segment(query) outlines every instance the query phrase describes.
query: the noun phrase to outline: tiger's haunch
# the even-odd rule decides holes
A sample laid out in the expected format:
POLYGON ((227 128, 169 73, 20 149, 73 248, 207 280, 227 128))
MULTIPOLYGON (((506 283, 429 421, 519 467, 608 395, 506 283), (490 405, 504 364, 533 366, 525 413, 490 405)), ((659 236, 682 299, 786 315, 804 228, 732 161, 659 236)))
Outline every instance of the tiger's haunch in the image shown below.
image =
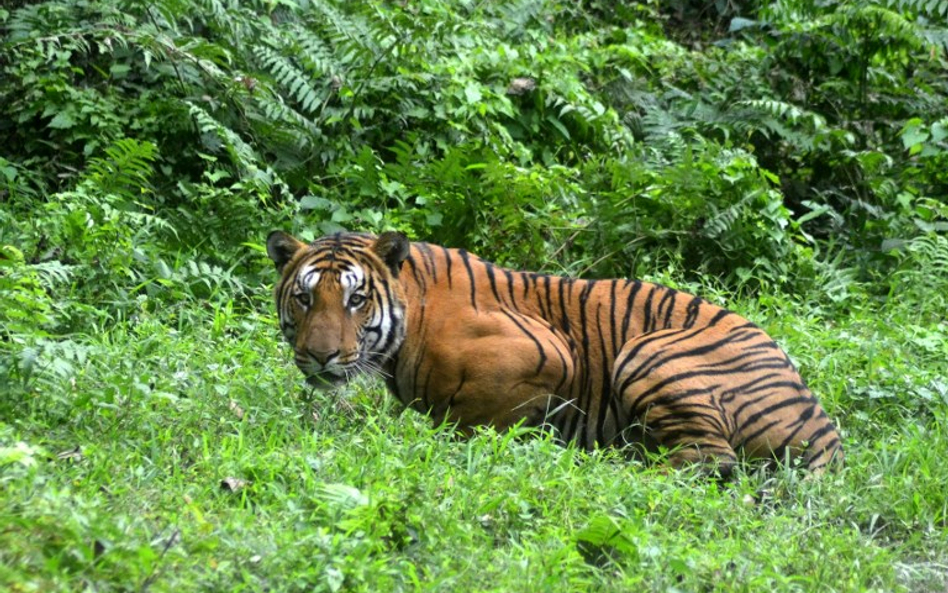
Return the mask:
POLYGON ((312 385, 334 385, 362 372, 381 374, 398 400, 441 421, 456 423, 464 433, 481 424, 503 429, 520 422, 555 427, 559 435, 585 448, 608 445, 671 448, 670 463, 707 462, 728 475, 740 451, 750 457, 800 456, 814 473, 842 460, 841 441, 835 428, 786 355, 765 332, 742 317, 701 299, 663 286, 632 280, 579 280, 500 268, 462 250, 409 242, 402 234, 336 234, 305 244, 278 230, 268 236, 268 253, 282 275, 274 290, 282 334, 294 348, 297 365, 312 385))

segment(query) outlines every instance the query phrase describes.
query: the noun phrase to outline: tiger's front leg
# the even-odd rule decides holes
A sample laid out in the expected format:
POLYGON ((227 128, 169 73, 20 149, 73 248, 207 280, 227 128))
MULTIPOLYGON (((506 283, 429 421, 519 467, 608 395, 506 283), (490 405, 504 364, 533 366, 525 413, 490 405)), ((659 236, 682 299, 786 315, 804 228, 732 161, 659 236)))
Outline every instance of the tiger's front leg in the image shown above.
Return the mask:
POLYGON ((469 435, 475 426, 489 425, 503 431, 522 421, 534 426, 543 424, 548 414, 562 404, 559 393, 568 392, 574 373, 574 363, 566 342, 542 322, 513 312, 480 313, 459 326, 465 329, 453 333, 431 332, 416 356, 414 363, 398 370, 398 394, 400 398, 420 411, 430 413, 434 421, 455 423, 461 432, 469 435), (407 401, 406 394, 410 394, 411 401, 407 401))

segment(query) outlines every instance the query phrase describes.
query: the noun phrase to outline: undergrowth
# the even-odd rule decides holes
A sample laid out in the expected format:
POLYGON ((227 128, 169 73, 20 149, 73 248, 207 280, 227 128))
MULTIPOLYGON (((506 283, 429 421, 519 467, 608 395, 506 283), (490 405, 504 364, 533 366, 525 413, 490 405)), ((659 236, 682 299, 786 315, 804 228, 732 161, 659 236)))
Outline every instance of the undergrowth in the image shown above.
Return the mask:
POLYGON ((520 0, 511 3, 176 0, 13 0, 0 7, 0 395, 0 590, 9 591, 790 591, 943 591, 948 584, 948 466, 942 461, 948 448, 948 301, 946 61, 948 3, 910 0, 855 2, 621 3, 520 0), (615 451, 584 452, 556 446, 548 435, 483 431, 466 441, 397 406, 378 384, 360 383, 332 395, 308 392, 279 341, 269 292, 275 276, 261 244, 275 227, 308 239, 337 230, 402 230, 414 238, 463 248, 510 266, 585 277, 635 277, 662 282, 726 305, 763 326, 786 348, 842 432, 846 468, 813 481, 793 470, 764 471, 745 465, 731 484, 626 459, 615 451))
MULTIPOLYGON (((937 315, 944 303, 900 290, 926 261, 907 262, 892 283, 897 299, 859 293, 847 301, 853 312, 829 321, 816 304, 773 295, 767 299, 731 299, 728 305, 756 319, 787 348, 842 431, 848 461, 841 472, 810 481, 793 469, 769 471, 747 466, 734 482, 723 486, 687 471, 666 472, 660 464, 643 464, 606 450, 590 454, 556 445, 547 434, 482 432, 464 441, 401 407, 370 381, 330 394, 307 391, 277 338, 273 317, 223 301, 206 314, 207 301, 191 300, 173 311, 145 306, 132 318, 62 342, 4 387, 0 433, 0 486, 5 503, 0 518, 0 586, 15 591, 131 590, 458 590, 643 590, 922 591, 944 587, 948 560, 948 503, 943 486, 948 477, 941 453, 948 448, 948 387, 941 372, 948 349, 948 327, 937 315)), ((728 294, 709 285, 707 291, 727 300, 728 294)))

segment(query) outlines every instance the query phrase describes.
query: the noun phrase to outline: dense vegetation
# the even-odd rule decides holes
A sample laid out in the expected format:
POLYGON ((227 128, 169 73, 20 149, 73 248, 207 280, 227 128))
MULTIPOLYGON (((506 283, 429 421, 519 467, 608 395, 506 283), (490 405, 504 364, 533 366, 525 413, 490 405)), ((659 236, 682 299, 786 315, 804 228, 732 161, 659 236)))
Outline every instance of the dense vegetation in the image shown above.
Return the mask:
POLYGON ((347 2, 340 0, 11 0, 0 11, 0 589, 14 591, 311 591, 368 590, 943 591, 948 583, 948 322, 948 1, 613 2, 590 0, 347 2), (309 393, 279 342, 268 291, 275 277, 261 245, 272 227, 311 237, 338 229, 400 229, 415 238, 464 247, 507 265, 589 277, 641 277, 699 292, 758 321, 786 347, 845 435, 848 466, 836 475, 809 482, 792 470, 746 471, 725 488, 695 475, 555 446, 547 435, 529 439, 487 431, 465 442, 396 407, 377 384, 363 382, 337 394, 309 393))

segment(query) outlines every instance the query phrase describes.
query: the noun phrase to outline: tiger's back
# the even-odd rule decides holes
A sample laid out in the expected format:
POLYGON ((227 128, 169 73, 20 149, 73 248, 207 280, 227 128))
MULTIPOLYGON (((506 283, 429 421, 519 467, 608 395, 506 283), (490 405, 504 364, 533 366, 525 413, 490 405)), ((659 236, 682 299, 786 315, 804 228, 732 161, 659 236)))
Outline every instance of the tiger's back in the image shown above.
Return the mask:
MULTIPOLYGON (((838 433, 783 351, 764 332, 740 316, 696 297, 662 286, 631 280, 581 280, 503 269, 462 251, 421 243, 406 244, 403 258, 392 258, 385 246, 391 238, 341 236, 347 240, 320 239, 326 243, 307 255, 315 260, 324 249, 334 250, 341 275, 354 268, 371 270, 378 287, 388 295, 378 302, 400 303, 403 309, 402 343, 379 362, 392 392, 404 403, 440 420, 457 423, 462 431, 484 423, 503 429, 521 421, 554 426, 562 437, 586 448, 609 445, 650 444, 672 448, 672 464, 711 460, 727 473, 740 449, 751 457, 802 455, 812 470, 819 471, 842 455, 838 433)), ((281 310, 281 322, 290 315, 281 310)))

